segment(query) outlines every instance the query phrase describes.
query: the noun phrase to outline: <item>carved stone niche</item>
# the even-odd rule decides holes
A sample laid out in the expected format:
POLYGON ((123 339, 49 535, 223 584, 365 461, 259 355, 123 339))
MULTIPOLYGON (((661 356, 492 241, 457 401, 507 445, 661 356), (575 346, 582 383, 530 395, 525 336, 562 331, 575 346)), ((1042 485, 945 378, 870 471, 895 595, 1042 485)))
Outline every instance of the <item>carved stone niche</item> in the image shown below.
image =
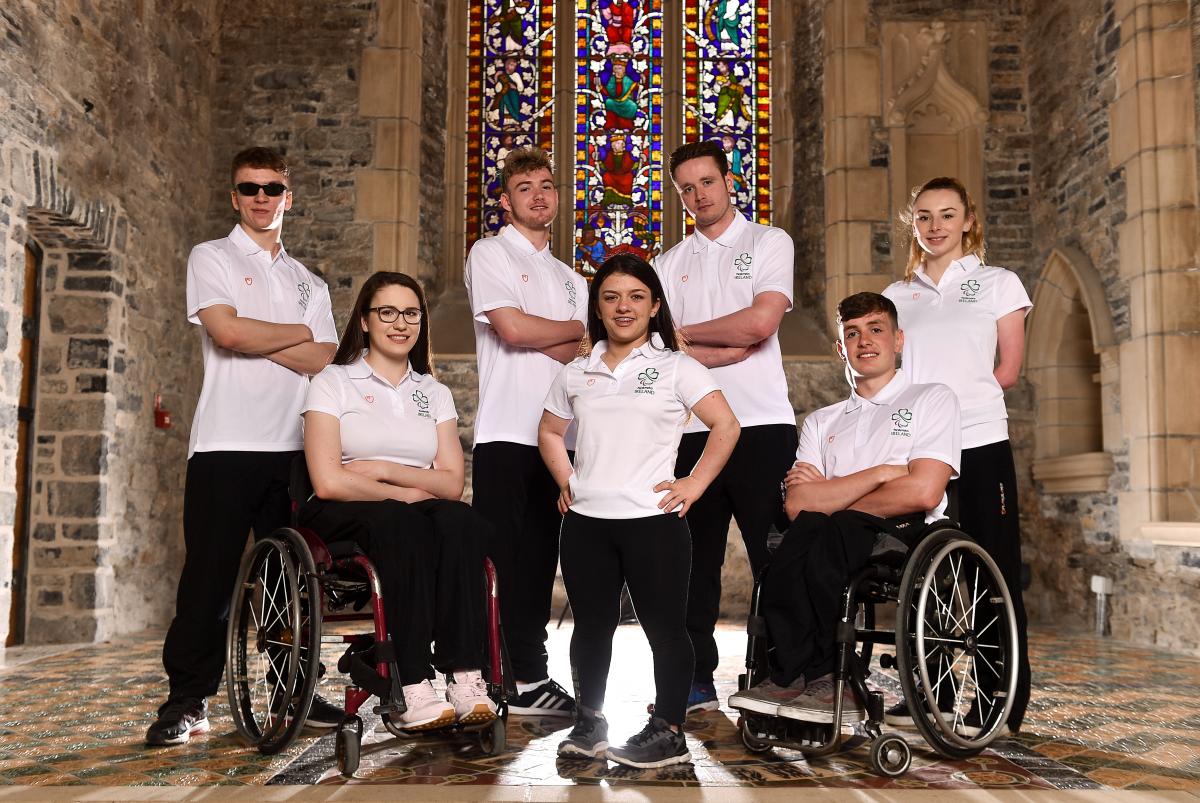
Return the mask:
MULTIPOLYGON (((888 130, 890 149, 890 191, 893 220, 907 205, 912 188, 936 176, 953 176, 962 181, 976 202, 978 214, 983 217, 983 138, 987 117, 987 47, 985 27, 979 22, 908 22, 886 21, 882 24, 883 76, 886 97, 884 122, 888 130)), ((891 248, 897 277, 902 274, 907 252, 906 237, 895 237, 891 248)))

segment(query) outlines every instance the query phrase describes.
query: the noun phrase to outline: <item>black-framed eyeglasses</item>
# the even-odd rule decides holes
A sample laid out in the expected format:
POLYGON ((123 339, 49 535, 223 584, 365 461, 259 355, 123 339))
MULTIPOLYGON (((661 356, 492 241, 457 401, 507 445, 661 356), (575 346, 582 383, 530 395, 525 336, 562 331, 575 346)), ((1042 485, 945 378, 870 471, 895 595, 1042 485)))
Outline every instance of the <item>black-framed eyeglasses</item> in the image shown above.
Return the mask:
POLYGON ((256 196, 260 190, 265 193, 268 197, 278 197, 289 189, 287 185, 279 182, 272 182, 265 184, 260 184, 252 182, 239 182, 234 186, 239 195, 250 197, 256 196))
POLYGON ((375 312, 380 321, 384 323, 394 323, 399 317, 403 316, 405 322, 411 325, 416 325, 421 322, 423 315, 423 311, 418 308, 407 308, 402 310, 392 306, 379 306, 377 307, 368 307, 367 312, 375 312))

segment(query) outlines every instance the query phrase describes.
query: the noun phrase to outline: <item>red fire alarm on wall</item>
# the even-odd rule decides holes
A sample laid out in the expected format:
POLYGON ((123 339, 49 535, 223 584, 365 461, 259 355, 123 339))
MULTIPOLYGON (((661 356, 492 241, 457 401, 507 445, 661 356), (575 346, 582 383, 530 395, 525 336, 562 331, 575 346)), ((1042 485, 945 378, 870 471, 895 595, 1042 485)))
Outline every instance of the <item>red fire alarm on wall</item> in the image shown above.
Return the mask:
POLYGON ((161 393, 156 393, 154 399, 154 424, 157 429, 169 429, 171 426, 171 415, 170 411, 163 408, 161 393))

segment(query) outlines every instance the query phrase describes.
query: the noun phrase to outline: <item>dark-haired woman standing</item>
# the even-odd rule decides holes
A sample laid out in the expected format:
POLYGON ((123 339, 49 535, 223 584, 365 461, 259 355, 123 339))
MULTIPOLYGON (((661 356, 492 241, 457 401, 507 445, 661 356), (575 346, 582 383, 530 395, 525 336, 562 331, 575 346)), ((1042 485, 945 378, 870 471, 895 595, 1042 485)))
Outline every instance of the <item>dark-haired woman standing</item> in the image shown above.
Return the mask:
POLYGON ((457 416, 450 390, 433 378, 424 294, 415 280, 398 272, 378 272, 364 283, 331 365, 313 378, 304 408, 304 448, 315 495, 300 511, 300 522, 319 532, 326 541, 354 540, 371 559, 380 576, 389 631, 395 645, 406 710, 398 725, 407 730, 430 730, 458 722, 483 724, 497 715, 481 675, 484 639, 483 553, 491 527, 460 499, 464 484, 464 461, 457 430, 457 416), (444 702, 430 683, 433 664, 451 677, 444 702))
POLYGON ((738 438, 739 424, 707 368, 679 351, 670 315, 658 276, 646 262, 629 254, 607 260, 593 279, 588 304, 588 334, 594 345, 592 353, 565 366, 549 390, 539 432, 539 449, 560 490, 559 507, 564 514, 559 551, 563 576, 575 620, 570 652, 578 702, 575 728, 558 749, 561 756, 607 758, 632 767, 653 768, 691 760, 682 731, 694 660, 685 620, 691 553, 690 535, 684 515, 724 465, 738 438), (620 748, 608 748, 607 724, 601 712, 611 660, 612 638, 620 616, 620 593, 626 584, 654 654, 655 708, 647 726, 620 748), (683 428, 693 413, 712 430, 703 454, 690 475, 675 480, 674 465, 683 428), (574 466, 569 460, 562 436, 572 418, 578 426, 574 466))

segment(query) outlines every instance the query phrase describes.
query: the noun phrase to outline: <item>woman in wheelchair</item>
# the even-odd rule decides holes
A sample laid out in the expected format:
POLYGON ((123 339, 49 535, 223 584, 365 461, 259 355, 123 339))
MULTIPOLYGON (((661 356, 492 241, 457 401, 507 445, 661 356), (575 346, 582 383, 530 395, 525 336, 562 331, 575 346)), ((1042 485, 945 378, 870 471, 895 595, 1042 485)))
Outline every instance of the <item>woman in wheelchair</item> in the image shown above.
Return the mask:
POLYGON ((326 542, 354 541, 370 559, 379 574, 388 629, 393 641, 406 710, 398 724, 404 730, 432 730, 458 722, 471 725, 495 719, 498 711, 481 676, 485 638, 485 592, 482 576, 489 525, 460 499, 464 486, 464 459, 458 435, 454 402, 447 387, 433 379, 425 297, 416 280, 397 272, 377 272, 362 287, 331 364, 312 380, 303 410, 305 456, 315 494, 299 511, 299 522, 319 533, 326 542), (448 674, 446 700, 440 699, 431 683, 434 666, 448 674))
POLYGON ((557 750, 562 757, 608 758, 629 766, 648 768, 687 762, 691 757, 681 730, 693 672, 693 649, 685 624, 692 540, 684 515, 726 463, 739 434, 738 422, 707 368, 678 350, 671 317, 658 276, 644 260, 626 253, 607 260, 593 279, 588 304, 587 332, 594 349, 563 368, 549 390, 539 432, 540 452, 560 488, 559 509, 564 514, 560 550, 562 570, 575 621, 570 650, 578 704, 575 727, 557 750), (612 655, 612 638, 620 616, 621 586, 626 585, 652 649, 656 692, 653 714, 645 728, 620 747, 608 748, 607 724, 601 712, 612 655), (707 444, 691 475, 677 480, 673 471, 682 432, 692 413, 711 429, 707 444), (574 467, 569 460, 563 437, 571 418, 578 426, 574 467))
MULTIPOLYGON (((833 723, 836 634, 841 599, 852 575, 867 564, 878 542, 888 535, 908 544, 924 523, 944 517, 946 483, 957 474, 959 455, 959 405, 953 393, 945 385, 915 385, 895 364, 904 342, 891 301, 875 293, 860 293, 844 299, 838 306, 839 338, 835 350, 846 363, 851 389, 848 399, 813 412, 803 423, 795 465, 785 478, 785 509, 791 525, 761 579, 758 613, 765 619, 770 648, 770 677, 730 697, 729 706, 748 712, 815 723, 833 723)), ((866 718, 862 703, 844 686, 841 722, 857 722, 866 718)))

